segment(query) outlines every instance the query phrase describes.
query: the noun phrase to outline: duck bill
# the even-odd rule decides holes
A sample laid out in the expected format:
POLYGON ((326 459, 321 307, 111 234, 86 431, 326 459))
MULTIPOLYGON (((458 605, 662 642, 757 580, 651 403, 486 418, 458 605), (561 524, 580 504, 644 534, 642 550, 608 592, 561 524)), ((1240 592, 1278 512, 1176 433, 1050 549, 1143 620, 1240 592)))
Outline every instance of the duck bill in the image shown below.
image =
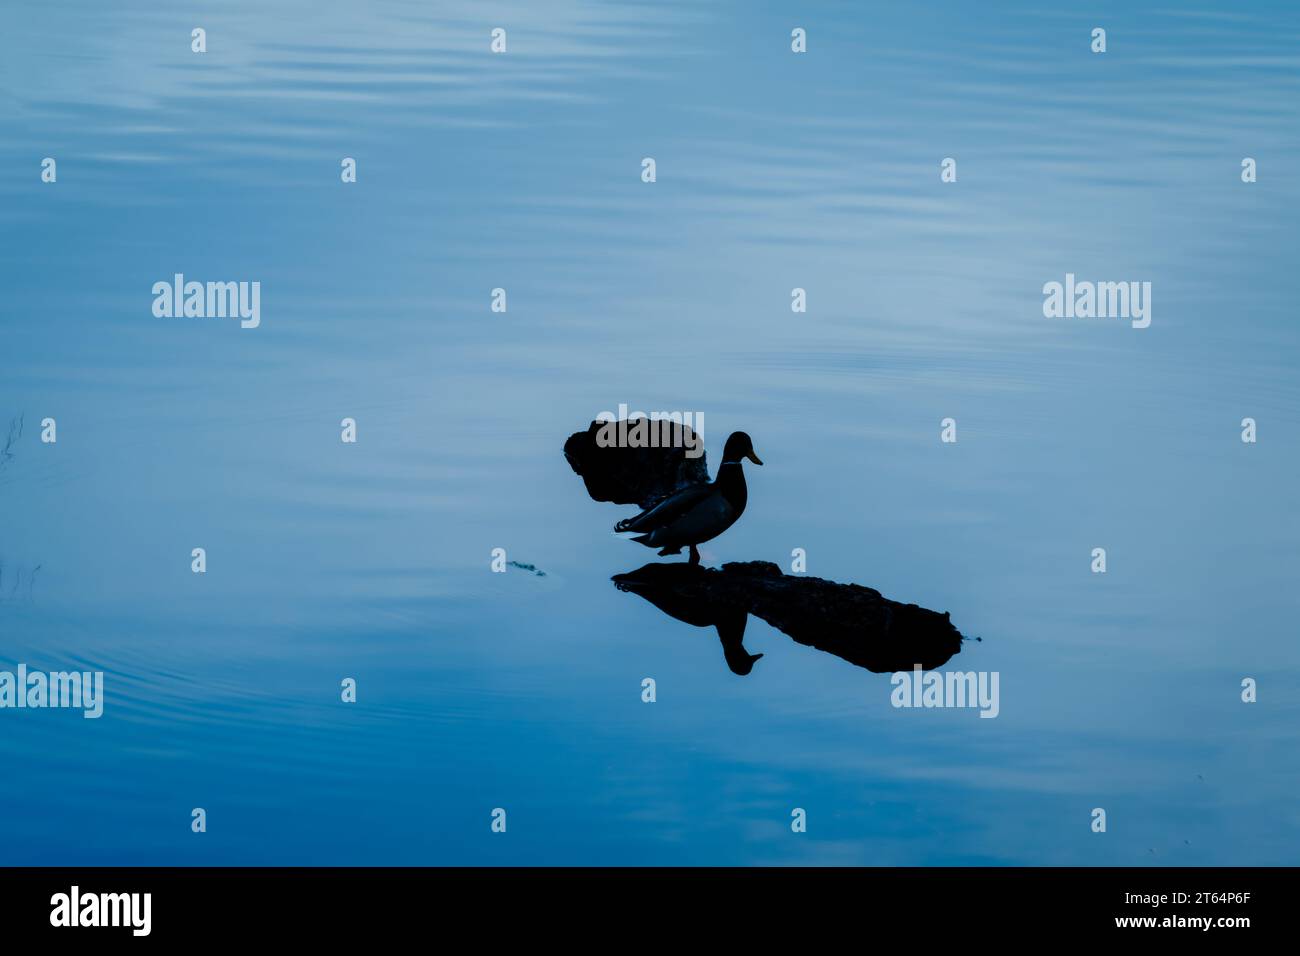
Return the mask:
POLYGON ((745 456, 756 465, 763 465, 762 461, 752 450, 745 456))

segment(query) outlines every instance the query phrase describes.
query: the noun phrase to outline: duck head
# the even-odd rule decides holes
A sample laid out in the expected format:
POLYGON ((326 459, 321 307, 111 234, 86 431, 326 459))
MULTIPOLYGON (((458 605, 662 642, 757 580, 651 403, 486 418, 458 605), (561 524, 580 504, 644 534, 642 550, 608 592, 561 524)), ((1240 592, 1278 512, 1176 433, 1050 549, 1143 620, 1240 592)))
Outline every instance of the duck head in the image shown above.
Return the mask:
POLYGON ((746 676, 751 673, 755 664, 764 654, 749 654, 743 646, 737 645, 733 647, 724 644, 724 657, 730 670, 738 676, 746 676))
POLYGON ((742 458, 747 458, 755 464, 761 466, 763 463, 754 452, 750 436, 742 431, 732 432, 727 440, 723 452, 723 464, 732 463, 739 464, 742 458))

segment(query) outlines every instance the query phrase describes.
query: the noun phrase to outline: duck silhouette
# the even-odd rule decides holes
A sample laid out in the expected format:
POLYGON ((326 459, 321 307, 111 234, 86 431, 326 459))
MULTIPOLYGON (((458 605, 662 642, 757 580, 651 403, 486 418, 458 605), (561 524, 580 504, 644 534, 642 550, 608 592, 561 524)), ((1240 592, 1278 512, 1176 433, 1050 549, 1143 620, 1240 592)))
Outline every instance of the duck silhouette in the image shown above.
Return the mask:
POLYGON ((741 459, 747 458, 757 465, 763 464, 754 451, 749 434, 737 431, 731 434, 724 445, 723 460, 712 483, 690 485, 677 491, 637 516, 617 522, 615 533, 634 532, 640 533, 631 540, 649 547, 660 548, 659 556, 679 554, 683 546, 689 546, 689 562, 696 566, 701 561, 697 545, 719 536, 735 523, 744 512, 747 501, 747 490, 741 459))

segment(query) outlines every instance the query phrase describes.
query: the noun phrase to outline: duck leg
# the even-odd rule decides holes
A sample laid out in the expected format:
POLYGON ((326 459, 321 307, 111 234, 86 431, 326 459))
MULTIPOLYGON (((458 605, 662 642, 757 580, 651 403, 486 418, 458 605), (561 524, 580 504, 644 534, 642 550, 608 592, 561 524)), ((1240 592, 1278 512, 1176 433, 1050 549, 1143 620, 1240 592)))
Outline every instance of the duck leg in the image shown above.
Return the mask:
POLYGON ((689 563, 693 565, 700 565, 701 557, 697 548, 694 544, 690 545, 689 558, 689 563))

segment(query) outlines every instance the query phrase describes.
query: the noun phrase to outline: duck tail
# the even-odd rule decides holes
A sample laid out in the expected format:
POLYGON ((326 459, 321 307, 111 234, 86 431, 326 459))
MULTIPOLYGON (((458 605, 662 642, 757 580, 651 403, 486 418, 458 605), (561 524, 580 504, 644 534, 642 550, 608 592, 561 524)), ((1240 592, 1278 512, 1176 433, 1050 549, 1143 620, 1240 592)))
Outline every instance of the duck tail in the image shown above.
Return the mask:
POLYGON ((647 512, 642 512, 632 517, 623 519, 617 522, 614 528, 616 533, 645 530, 639 523, 646 517, 647 512))

